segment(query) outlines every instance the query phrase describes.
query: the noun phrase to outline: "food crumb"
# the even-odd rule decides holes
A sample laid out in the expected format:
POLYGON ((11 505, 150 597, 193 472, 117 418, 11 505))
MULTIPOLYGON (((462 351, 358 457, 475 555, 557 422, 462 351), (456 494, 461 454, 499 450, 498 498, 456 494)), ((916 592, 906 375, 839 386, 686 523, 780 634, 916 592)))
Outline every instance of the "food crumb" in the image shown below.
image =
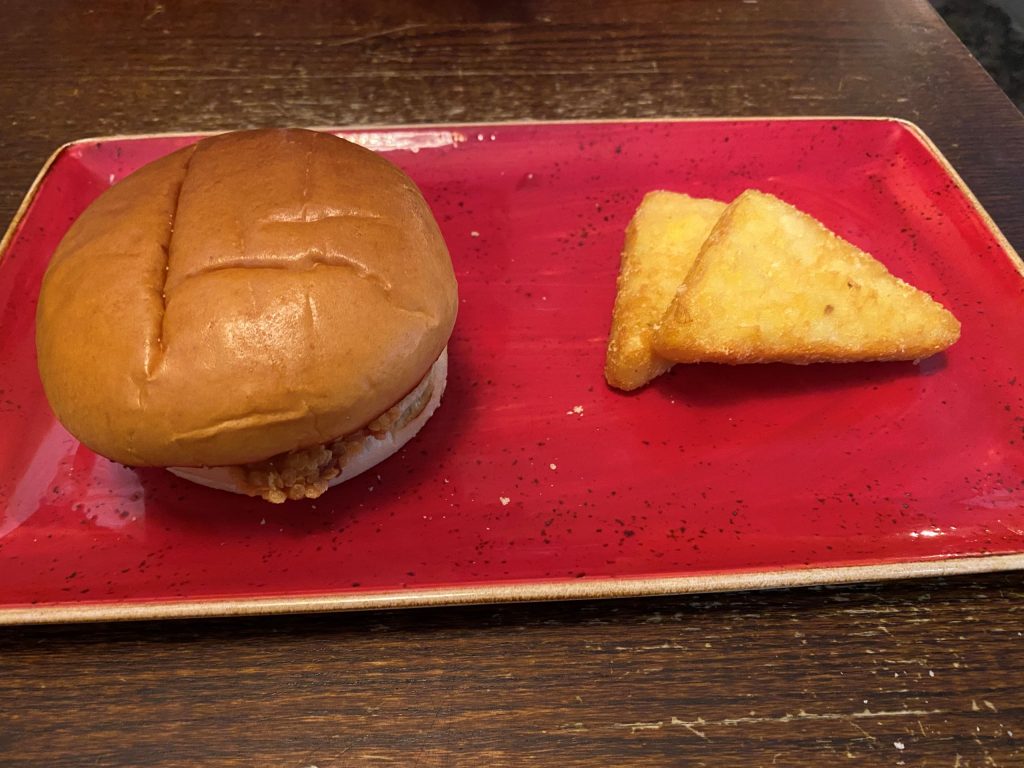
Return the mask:
POLYGON ((903 742, 899 741, 894 741, 893 743, 894 747, 898 750, 902 750, 905 749, 905 745, 903 742))
POLYGON ((477 231, 474 230, 470 232, 471 237, 478 238, 481 234, 477 231))
POLYGON ((566 412, 566 415, 582 415, 584 411, 584 407, 581 405, 574 405, 572 409, 566 412))
POLYGON ((265 518, 260 520, 260 525, 266 525, 266 519, 265 518))
POLYGON ((509 497, 501 496, 499 500, 502 505, 502 506, 506 506, 510 503, 511 499, 509 497))
POLYGON ((549 467, 551 470, 555 470, 557 469, 557 465, 555 463, 551 463, 550 462, 549 467))

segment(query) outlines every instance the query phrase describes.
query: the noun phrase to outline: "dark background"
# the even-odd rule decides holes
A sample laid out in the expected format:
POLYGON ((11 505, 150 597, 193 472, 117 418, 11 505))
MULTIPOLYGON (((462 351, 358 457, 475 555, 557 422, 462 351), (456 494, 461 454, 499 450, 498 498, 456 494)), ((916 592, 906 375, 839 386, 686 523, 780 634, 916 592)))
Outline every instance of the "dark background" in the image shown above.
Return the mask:
POLYGON ((1020 109, 1024 109, 1024 0, 931 0, 932 4, 994 80, 1020 109))

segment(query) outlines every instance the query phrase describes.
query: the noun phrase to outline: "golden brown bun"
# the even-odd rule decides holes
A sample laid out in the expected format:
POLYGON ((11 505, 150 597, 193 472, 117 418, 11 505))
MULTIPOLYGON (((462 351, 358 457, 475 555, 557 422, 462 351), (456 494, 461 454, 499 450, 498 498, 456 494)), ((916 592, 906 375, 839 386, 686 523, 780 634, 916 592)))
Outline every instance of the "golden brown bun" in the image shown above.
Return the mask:
POLYGON ((128 465, 218 466, 260 461, 282 452, 321 443, 356 430, 401 399, 421 380, 447 344, 457 311, 457 289, 449 255, 427 204, 411 180, 381 156, 328 134, 293 129, 239 132, 209 138, 144 167, 107 191, 79 217, 57 249, 43 281, 37 317, 37 349, 43 386, 56 415, 69 431, 96 452, 128 465))

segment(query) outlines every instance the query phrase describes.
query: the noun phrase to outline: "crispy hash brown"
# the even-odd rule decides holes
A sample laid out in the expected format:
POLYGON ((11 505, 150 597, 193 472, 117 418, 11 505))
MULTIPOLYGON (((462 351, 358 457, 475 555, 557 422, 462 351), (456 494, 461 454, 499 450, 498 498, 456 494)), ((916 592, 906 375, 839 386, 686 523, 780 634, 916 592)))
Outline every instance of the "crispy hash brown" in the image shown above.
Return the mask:
POLYGON ((627 228, 625 246, 622 256, 604 374, 609 384, 623 390, 634 390, 671 368, 672 363, 657 356, 652 349, 653 326, 660 321, 695 260, 701 246, 726 205, 714 200, 695 198, 667 191, 653 191, 646 195, 627 228))
POLYGON ((894 277, 880 262, 833 234, 813 218, 768 194, 748 189, 728 207, 705 242, 694 265, 655 333, 654 346, 656 353, 673 362, 781 362, 796 363, 923 359, 948 347, 959 338, 960 325, 953 315, 923 292, 894 277))

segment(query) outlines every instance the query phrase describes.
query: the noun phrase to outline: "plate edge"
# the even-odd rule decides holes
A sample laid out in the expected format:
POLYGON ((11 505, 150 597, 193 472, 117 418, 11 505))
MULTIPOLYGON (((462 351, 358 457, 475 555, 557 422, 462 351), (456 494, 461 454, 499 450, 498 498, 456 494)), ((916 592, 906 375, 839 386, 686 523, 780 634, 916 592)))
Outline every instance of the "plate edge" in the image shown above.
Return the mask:
POLYGON ((28 209, 34 200, 43 181, 60 155, 67 151, 77 142, 73 141, 62 144, 49 155, 40 168, 22 199, 0 241, 0 263, 5 258, 15 232, 27 213, 28 209))
POLYGON ((902 118, 889 118, 907 129, 909 133, 917 139, 952 180, 987 228, 1019 274, 1024 278, 1024 261, 970 188, 956 169, 926 132, 913 122, 902 118))
POLYGON ((462 122, 386 123, 373 123, 342 125, 309 125, 303 126, 287 125, 279 126, 273 125, 251 126, 227 129, 192 131, 173 131, 133 134, 114 134, 84 137, 73 140, 62 146, 61 150, 77 145, 106 141, 201 137, 211 136, 236 130, 250 130, 261 128, 297 127, 326 132, 423 130, 454 128, 474 128, 488 126, 557 126, 646 123, 735 122, 779 121, 801 121, 812 122, 833 120, 856 121, 885 121, 908 122, 896 117, 883 115, 766 115, 720 116, 670 116, 637 118, 631 117, 544 119, 525 118, 501 120, 482 120, 462 122))
MULTIPOLYGON (((783 121, 851 120, 864 121, 899 121, 899 118, 863 115, 827 116, 793 115, 781 116, 761 115, 757 116, 720 116, 708 117, 694 116, 642 118, 598 118, 551 120, 524 119, 488 121, 433 123, 377 124, 373 123, 343 126, 304 126, 311 130, 338 133, 349 131, 420 130, 447 128, 464 128, 488 126, 571 125, 627 123, 712 122, 748 122, 768 120, 783 121)), ((246 128, 194 131, 176 131, 130 134, 113 134, 81 137, 59 145, 44 162, 22 199, 0 241, 0 263, 4 258, 17 228, 35 197, 44 178, 61 154, 76 146, 99 142, 169 138, 184 138, 213 136, 233 130, 246 130, 258 127, 276 127, 272 126, 250 126, 246 128)))
MULTIPOLYGON (((1024 261, 956 169, 926 132, 911 120, 899 117, 882 115, 758 115, 754 116, 691 116, 643 118, 600 118, 549 120, 524 119, 468 122, 385 124, 371 124, 339 126, 306 126, 310 129, 328 132, 421 130, 445 128, 466 128, 487 126, 574 125, 628 124, 637 123, 751 122, 762 121, 812 122, 833 120, 896 123, 904 128, 919 141, 951 178, 1004 251, 1017 271, 1024 277, 1024 261)), ((107 141, 202 137, 220 134, 226 130, 180 131, 135 134, 117 134, 79 138, 62 144, 47 158, 22 200, 0 242, 0 262, 4 258, 15 231, 27 212, 44 178, 60 154, 77 145, 107 141)))
POLYGON ((166 619, 186 619, 299 614, 537 602, 648 597, 834 585, 987 573, 1024 569, 1024 553, 910 562, 686 576, 555 581, 521 585, 496 585, 380 591, 356 594, 234 599, 214 599, 0 609, 0 625, 21 625, 166 619))

